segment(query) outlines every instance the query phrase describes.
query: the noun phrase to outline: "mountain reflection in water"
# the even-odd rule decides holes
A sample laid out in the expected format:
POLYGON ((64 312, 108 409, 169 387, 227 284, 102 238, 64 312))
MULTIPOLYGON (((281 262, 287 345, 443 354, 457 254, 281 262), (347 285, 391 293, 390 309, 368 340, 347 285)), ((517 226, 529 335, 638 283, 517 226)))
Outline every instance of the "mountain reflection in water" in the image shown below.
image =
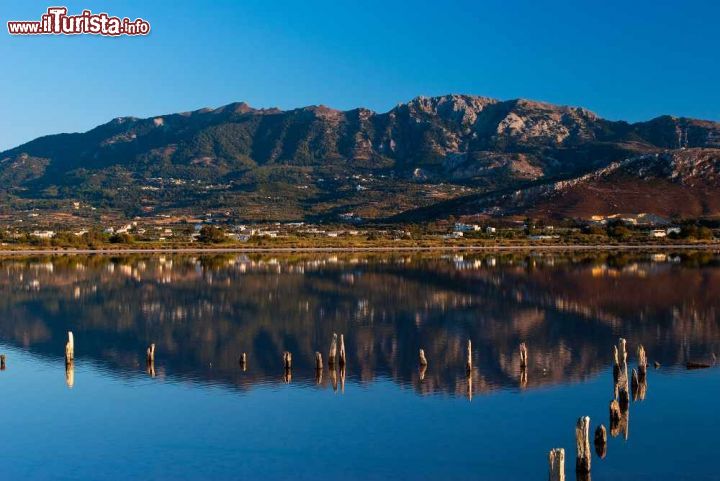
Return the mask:
POLYGON ((145 350, 152 341, 157 345, 155 376, 213 383, 246 389, 257 383, 283 383, 282 353, 289 350, 293 356, 292 383, 316 383, 314 351, 320 351, 326 360, 333 332, 344 333, 348 359, 346 373, 322 373, 321 386, 341 388, 346 378, 364 384, 382 376, 423 393, 476 394, 503 388, 531 388, 547 384, 582 380, 610 366, 612 346, 620 336, 628 339, 631 363, 637 343, 644 344, 651 364, 658 360, 664 367, 683 366, 690 359, 705 359, 720 351, 720 258, 714 253, 534 255, 499 254, 487 255, 357 255, 276 257, 236 255, 208 256, 68 256, 0 259, 0 342, 23 348, 36 355, 62 359, 68 330, 74 331, 76 362, 91 361, 118 375, 145 374, 145 350), (465 372, 465 340, 473 341, 474 369, 469 381, 465 372), (520 375, 518 345, 528 343, 529 367, 526 377, 520 375), (418 349, 423 348, 430 364, 421 379, 418 363, 418 349), (249 356, 245 371, 237 361, 244 351, 249 356))

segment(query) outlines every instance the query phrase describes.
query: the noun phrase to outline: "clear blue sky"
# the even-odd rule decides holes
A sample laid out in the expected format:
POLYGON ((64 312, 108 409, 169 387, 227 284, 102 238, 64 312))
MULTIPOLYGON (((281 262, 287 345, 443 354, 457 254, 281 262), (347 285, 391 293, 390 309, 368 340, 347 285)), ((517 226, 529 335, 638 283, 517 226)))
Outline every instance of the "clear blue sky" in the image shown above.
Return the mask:
POLYGON ((46 134, 87 130, 118 116, 148 116, 244 101, 256 107, 292 108, 316 103, 342 109, 364 106, 381 112, 421 94, 468 93, 507 99, 521 97, 586 107, 610 119, 644 120, 664 113, 720 120, 720 2, 712 0, 667 1, 655 0, 586 2, 582 1, 425 1, 363 0, 351 1, 217 0, 213 1, 155 0, 40 2, 33 0, 0 0, 0 57, 3 66, 0 84, 0 150, 46 134), (84 9, 149 20, 154 31, 145 38, 102 38, 90 36, 9 36, 5 21, 38 19, 48 6, 67 5, 72 14, 84 9))

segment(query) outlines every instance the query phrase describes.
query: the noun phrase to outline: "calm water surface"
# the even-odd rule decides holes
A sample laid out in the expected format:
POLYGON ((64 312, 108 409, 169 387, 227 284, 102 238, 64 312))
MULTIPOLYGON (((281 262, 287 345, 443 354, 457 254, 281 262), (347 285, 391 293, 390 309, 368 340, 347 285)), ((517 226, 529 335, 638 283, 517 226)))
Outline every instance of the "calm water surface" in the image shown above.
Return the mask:
POLYGON ((718 480, 716 438, 719 431, 720 369, 686 370, 687 361, 709 362, 720 349, 720 257, 714 253, 667 252, 642 254, 428 255, 249 256, 8 257, 0 259, 0 353, 7 355, 7 368, 0 373, 1 479, 46 480, 195 479, 492 480, 547 479, 547 452, 554 447, 565 447, 568 479, 574 479, 574 425, 579 415, 591 416, 591 429, 608 422, 608 404, 612 397, 611 348, 620 336, 628 339, 631 367, 635 365, 635 346, 644 344, 650 360, 663 366, 649 371, 646 392, 637 394, 622 425, 611 433, 606 458, 593 457, 593 480, 718 480), (333 332, 344 333, 348 357, 346 370, 314 372, 314 352, 321 351, 326 359, 333 332), (68 330, 74 331, 76 361, 67 372, 63 357, 68 330), (466 339, 473 339, 475 369, 468 378, 464 365, 466 339), (530 366, 525 376, 519 369, 518 343, 528 343, 530 366), (151 341, 158 345, 154 370, 147 369, 144 352, 151 341), (295 366, 289 376, 282 369, 282 351, 292 351, 295 366), (424 348, 430 364, 423 374, 417 367, 417 349, 424 348), (249 355, 245 370, 237 361, 243 351, 249 355))

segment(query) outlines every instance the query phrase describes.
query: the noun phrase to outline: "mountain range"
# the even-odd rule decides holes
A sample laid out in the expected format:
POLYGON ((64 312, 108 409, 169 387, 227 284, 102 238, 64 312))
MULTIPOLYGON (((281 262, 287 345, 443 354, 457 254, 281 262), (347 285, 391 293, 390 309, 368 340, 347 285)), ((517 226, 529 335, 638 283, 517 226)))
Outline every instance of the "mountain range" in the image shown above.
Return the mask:
POLYGON ((144 119, 120 117, 84 133, 49 135, 0 153, 0 213, 9 216, 30 210, 51 213, 67 213, 79 218, 109 213, 123 217, 168 215, 181 216, 221 213, 245 221, 331 221, 357 219, 429 220, 451 216, 534 216, 552 218, 586 218, 596 215, 645 212, 672 217, 720 217, 720 122, 665 116, 638 123, 605 120, 587 110, 520 99, 503 101, 470 95, 447 95, 438 97, 418 97, 381 114, 362 108, 340 112, 320 105, 290 110, 252 108, 244 103, 144 119))

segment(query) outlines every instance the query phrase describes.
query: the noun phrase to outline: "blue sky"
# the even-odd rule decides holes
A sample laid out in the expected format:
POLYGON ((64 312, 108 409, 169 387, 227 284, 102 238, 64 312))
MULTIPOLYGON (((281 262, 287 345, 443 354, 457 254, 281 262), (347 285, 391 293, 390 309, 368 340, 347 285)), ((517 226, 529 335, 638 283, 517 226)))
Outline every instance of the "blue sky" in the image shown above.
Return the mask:
POLYGON ((381 112, 418 95, 468 93, 505 99, 521 97, 584 106, 610 119, 645 120, 664 113, 720 120, 720 36, 717 32, 720 1, 551 1, 352 1, 216 0, 212 1, 158 0, 39 2, 32 0, 0 0, 0 55, 3 67, 0 83, 0 149, 8 148, 46 134, 87 130, 118 116, 148 116, 244 101, 256 107, 293 108, 317 103, 347 110, 361 105, 381 112), (73 14, 85 9, 150 21, 153 31, 148 37, 40 36, 10 36, 4 24, 8 20, 37 20, 49 5, 66 5, 73 14))

